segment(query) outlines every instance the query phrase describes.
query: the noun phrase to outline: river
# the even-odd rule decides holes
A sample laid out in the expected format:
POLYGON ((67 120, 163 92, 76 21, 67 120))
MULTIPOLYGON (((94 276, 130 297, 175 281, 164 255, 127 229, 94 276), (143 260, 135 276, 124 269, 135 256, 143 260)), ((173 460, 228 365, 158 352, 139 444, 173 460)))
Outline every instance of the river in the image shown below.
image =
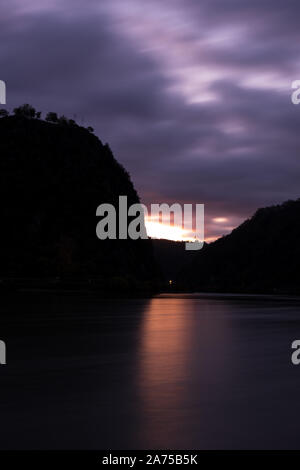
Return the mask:
POLYGON ((0 365, 0 413, 1 419, 0 448, 9 449, 208 449, 299 448, 300 419, 300 366, 294 366, 291 361, 291 343, 300 337, 300 301, 273 297, 210 296, 169 294, 149 299, 98 299, 92 296, 17 296, 1 301, 1 320, 0 339, 5 341, 7 349, 7 366, 0 365))

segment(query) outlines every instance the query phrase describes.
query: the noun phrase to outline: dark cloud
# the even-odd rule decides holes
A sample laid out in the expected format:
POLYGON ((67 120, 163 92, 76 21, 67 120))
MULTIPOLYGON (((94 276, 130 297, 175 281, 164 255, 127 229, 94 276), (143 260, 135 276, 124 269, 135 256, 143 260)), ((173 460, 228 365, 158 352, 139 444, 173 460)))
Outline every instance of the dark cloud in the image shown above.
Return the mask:
POLYGON ((300 79, 298 18, 300 11, 300 4, 296 1, 239 0, 165 1, 150 0, 146 3, 139 0, 90 1, 76 0, 48 0, 44 2, 14 0, 3 2, 0 24, 0 78, 7 82, 9 108, 24 102, 30 102, 43 111, 54 110, 93 126, 101 139, 109 142, 117 157, 128 169, 143 200, 147 203, 164 201, 205 203, 209 236, 220 235, 250 215, 257 207, 297 197, 300 173, 298 133, 300 122, 300 107, 292 106, 290 98, 292 80, 300 79), (221 217, 229 219, 223 225, 212 220, 221 217))

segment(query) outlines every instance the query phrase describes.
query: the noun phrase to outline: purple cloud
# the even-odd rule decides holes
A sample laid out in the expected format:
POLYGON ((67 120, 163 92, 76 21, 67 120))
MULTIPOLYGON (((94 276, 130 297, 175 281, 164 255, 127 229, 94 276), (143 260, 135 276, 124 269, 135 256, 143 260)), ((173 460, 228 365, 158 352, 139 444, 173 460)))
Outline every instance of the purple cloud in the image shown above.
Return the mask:
POLYGON ((143 202, 193 202, 206 204, 207 237, 218 236, 227 232, 259 207, 299 196, 300 165, 298 155, 298 131, 300 123, 300 107, 292 106, 290 98, 292 81, 300 78, 299 28, 297 19, 300 12, 300 4, 292 0, 269 1, 213 0, 174 0, 142 2, 138 0, 91 1, 75 0, 48 0, 44 2, 4 1, 0 21, 0 78, 7 82, 7 103, 10 108, 27 101, 43 111, 54 110, 93 126, 101 139, 109 142, 116 156, 127 167, 143 202), (223 223, 214 220, 222 217, 226 219, 223 223))

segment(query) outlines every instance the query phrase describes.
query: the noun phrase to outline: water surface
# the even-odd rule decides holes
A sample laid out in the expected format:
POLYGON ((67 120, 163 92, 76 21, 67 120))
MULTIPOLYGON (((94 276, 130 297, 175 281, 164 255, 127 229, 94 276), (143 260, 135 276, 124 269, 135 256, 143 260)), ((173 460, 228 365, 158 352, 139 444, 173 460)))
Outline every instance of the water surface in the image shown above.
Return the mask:
POLYGON ((249 298, 188 295, 163 295, 152 299, 120 300, 97 299, 93 297, 41 296, 28 296, 1 300, 1 321, 0 338, 7 342, 7 366, 0 366, 0 413, 1 419, 0 448, 156 449, 299 448, 300 418, 300 368, 291 364, 291 344, 294 339, 300 339, 300 303, 294 300, 253 297, 249 298))

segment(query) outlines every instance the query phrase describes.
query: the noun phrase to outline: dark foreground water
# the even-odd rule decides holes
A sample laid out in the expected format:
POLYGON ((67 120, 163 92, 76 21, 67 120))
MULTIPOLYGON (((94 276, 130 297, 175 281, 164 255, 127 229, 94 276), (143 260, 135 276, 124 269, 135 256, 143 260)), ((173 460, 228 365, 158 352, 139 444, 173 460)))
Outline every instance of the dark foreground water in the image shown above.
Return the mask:
POLYGON ((0 300, 1 312, 0 338, 7 343, 7 366, 0 366, 0 448, 151 449, 300 448, 300 367, 291 364, 291 344, 294 339, 300 339, 300 302, 257 298, 247 299, 171 295, 145 300, 98 300, 94 298, 54 297, 23 297, 0 300))

